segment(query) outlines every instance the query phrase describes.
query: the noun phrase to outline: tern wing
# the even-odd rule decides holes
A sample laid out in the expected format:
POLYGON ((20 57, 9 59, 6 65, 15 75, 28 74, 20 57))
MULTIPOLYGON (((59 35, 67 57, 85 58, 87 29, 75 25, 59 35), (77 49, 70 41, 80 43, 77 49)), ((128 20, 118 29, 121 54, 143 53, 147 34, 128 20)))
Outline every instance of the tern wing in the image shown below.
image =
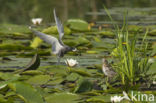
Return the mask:
POLYGON ((57 16, 56 15, 55 8, 54 10, 53 13, 54 11, 54 16, 57 28, 59 35, 59 41, 61 45, 65 45, 64 44, 62 40, 62 38, 64 35, 64 28, 61 22, 57 16))
POLYGON ((59 51, 63 46, 59 43, 58 39, 50 35, 45 34, 38 31, 34 30, 31 29, 33 33, 44 41, 47 42, 47 43, 52 45, 52 50, 54 54, 57 54, 59 51))

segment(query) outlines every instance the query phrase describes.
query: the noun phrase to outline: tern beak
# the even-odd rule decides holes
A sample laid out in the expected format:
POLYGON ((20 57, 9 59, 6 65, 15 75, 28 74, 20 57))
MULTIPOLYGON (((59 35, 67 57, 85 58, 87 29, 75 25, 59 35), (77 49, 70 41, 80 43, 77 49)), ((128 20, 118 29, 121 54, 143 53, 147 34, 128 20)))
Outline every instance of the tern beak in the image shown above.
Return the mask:
POLYGON ((71 51, 75 52, 77 51, 77 50, 76 48, 71 51))

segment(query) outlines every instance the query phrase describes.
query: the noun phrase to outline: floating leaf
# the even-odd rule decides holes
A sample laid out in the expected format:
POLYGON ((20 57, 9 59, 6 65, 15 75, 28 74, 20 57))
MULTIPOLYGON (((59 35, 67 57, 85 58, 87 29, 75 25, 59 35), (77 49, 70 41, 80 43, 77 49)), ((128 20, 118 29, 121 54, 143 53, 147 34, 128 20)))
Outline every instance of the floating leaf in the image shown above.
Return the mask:
MULTIPOLYGON (((56 26, 52 26, 50 27, 45 29, 41 32, 48 34, 58 34, 58 31, 56 26)), ((71 34, 71 30, 67 27, 65 25, 64 30, 65 35, 67 35, 71 34)))
POLYGON ((153 30, 148 33, 148 34, 152 36, 156 36, 156 29, 153 30))
POLYGON ((34 49, 38 47, 38 46, 44 41, 39 38, 40 37, 35 37, 31 43, 30 47, 34 48, 34 49))
POLYGON ((93 51, 89 50, 87 51, 86 52, 86 53, 91 54, 98 54, 98 51, 95 51, 91 50, 93 51))
POLYGON ((89 102, 93 103, 91 102, 96 103, 110 103, 110 97, 112 96, 109 95, 105 96, 107 95, 103 96, 95 96, 88 99, 87 98, 87 102, 91 103, 89 102))
POLYGON ((0 72, 0 79, 7 81, 12 80, 16 80, 21 76, 18 74, 6 73, 0 72))
POLYGON ((71 69, 71 72, 78 73, 79 75, 91 77, 91 74, 90 74, 83 70, 79 69, 71 69))
POLYGON ((3 86, 9 85, 7 84, 15 81, 17 81, 20 77, 20 75, 18 74, 4 73, 0 73, 0 78, 1 78, 6 81, 1 81, 0 83, 0 87, 5 87, 3 86))
POLYGON ((80 103, 77 101, 79 98, 79 96, 75 94, 71 93, 54 93, 56 94, 49 95, 49 96, 45 98, 47 102, 48 103, 80 103))
POLYGON ((57 85, 63 82, 64 80, 64 78, 60 77, 56 77, 54 78, 50 81, 46 84, 54 85, 57 85))
POLYGON ((72 73, 66 77, 66 80, 70 81, 74 81, 78 79, 80 76, 80 75, 76 73, 72 73))
POLYGON ((23 72, 20 74, 25 75, 40 75, 44 73, 38 70, 28 70, 23 72))
POLYGON ((35 91, 37 90, 30 85, 26 83, 22 82, 13 82, 15 83, 10 83, 9 86, 11 89, 17 93, 17 97, 18 96, 27 103, 44 103, 43 99, 41 95, 38 91, 35 91))
POLYGON ((81 78, 77 81, 77 85, 74 91, 75 93, 79 93, 91 91, 93 86, 93 84, 89 81, 87 79, 81 78))
POLYGON ((33 77, 32 77, 27 80, 27 84, 28 83, 35 85, 41 85, 47 83, 50 79, 51 77, 48 75, 38 75, 33 77))
POLYGON ((71 29, 78 31, 88 31, 88 27, 89 25, 86 21, 78 19, 70 19, 67 21, 67 25, 69 25, 71 29))
POLYGON ((31 49, 33 48, 29 47, 19 44, 15 44, 11 43, 13 44, 2 43, 1 45, 0 43, 0 50, 4 50, 11 51, 11 52, 14 51, 27 50, 33 50, 31 49))

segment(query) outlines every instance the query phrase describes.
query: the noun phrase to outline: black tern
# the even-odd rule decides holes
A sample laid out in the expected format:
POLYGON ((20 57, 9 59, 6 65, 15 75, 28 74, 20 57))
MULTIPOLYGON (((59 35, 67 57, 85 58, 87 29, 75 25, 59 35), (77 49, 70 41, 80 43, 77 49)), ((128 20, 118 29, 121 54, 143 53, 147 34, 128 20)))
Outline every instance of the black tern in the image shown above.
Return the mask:
POLYGON ((57 16, 56 15, 55 8, 54 11, 53 11, 56 24, 59 35, 59 39, 55 38, 54 36, 48 35, 46 34, 33 29, 30 27, 31 31, 37 36, 41 38, 43 41, 47 42, 47 43, 52 45, 52 53, 56 55, 57 55, 58 59, 58 65, 60 62, 60 58, 64 56, 64 54, 65 54, 70 51, 76 51, 76 48, 70 47, 64 44, 62 40, 62 39, 64 35, 64 28, 61 22, 57 16))

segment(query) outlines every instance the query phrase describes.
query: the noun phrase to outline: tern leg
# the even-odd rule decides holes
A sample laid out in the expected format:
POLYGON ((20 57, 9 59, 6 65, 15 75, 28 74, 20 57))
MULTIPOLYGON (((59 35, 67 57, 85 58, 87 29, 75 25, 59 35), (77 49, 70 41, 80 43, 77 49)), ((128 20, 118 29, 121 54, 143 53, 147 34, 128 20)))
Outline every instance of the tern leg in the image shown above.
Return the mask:
POLYGON ((60 63, 60 59, 61 59, 58 55, 57 57, 57 61, 58 59, 57 65, 61 64, 60 63))

